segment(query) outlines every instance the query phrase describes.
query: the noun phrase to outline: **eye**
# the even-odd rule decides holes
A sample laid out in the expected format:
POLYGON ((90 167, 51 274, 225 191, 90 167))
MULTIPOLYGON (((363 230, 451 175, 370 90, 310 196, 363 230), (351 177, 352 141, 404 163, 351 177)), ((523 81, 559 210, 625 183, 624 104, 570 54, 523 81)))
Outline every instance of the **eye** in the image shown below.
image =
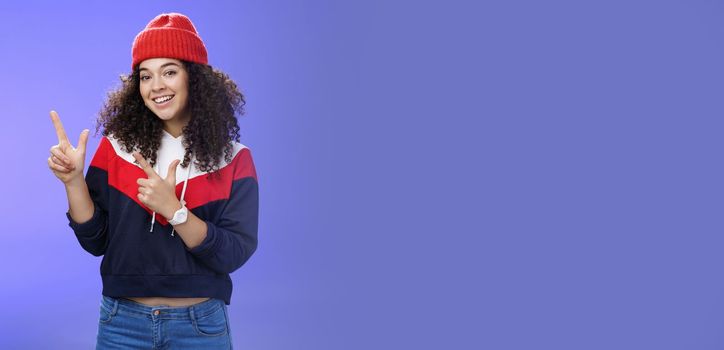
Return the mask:
POLYGON ((164 73, 166 74, 164 75, 171 76, 176 74, 176 71, 172 70, 170 70, 164 73))
POLYGON ((142 75, 144 76, 140 76, 140 80, 143 81, 148 80, 146 79, 150 79, 150 76, 146 75, 142 75))

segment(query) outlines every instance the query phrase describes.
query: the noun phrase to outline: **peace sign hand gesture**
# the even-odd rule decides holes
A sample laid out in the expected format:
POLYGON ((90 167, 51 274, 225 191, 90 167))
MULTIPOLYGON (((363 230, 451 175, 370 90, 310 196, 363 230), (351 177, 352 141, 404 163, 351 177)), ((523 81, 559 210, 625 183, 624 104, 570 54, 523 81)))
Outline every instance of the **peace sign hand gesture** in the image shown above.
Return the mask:
POLYGON ((148 177, 147 179, 140 178, 136 181, 139 186, 137 196, 140 201, 150 209, 162 215, 168 219, 172 218, 174 213, 183 206, 176 196, 175 192, 176 180, 176 168, 180 160, 174 160, 169 166, 166 178, 161 178, 140 153, 134 151, 133 155, 140 165, 148 177))
POLYGON ((50 115, 55 128, 59 143, 50 148, 51 155, 48 159, 48 165, 53 174, 65 184, 83 177, 83 173, 86 149, 89 131, 88 129, 83 130, 80 135, 77 148, 72 146, 66 134, 57 112, 51 110, 50 115))

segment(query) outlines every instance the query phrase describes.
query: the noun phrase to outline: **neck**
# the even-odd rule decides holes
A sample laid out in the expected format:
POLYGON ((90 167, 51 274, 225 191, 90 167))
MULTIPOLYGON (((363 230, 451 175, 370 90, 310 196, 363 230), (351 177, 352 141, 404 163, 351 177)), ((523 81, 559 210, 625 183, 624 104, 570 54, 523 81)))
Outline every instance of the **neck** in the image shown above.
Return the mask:
POLYGON ((164 128, 165 132, 166 131, 174 137, 178 137, 182 134, 183 130, 183 125, 174 125, 170 123, 165 123, 164 128))
POLYGON ((187 116, 183 118, 175 118, 171 120, 164 121, 164 130, 165 130, 174 137, 179 137, 183 133, 183 129, 188 123, 191 118, 187 116))

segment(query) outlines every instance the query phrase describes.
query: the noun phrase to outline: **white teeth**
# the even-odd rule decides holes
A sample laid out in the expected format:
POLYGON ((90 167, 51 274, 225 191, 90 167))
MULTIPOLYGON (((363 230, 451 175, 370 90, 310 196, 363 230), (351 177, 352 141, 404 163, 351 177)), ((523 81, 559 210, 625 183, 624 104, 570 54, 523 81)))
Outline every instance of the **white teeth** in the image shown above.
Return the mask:
POLYGON ((169 100, 174 96, 171 95, 169 96, 165 96, 154 99, 152 100, 156 103, 161 103, 165 102, 169 100))

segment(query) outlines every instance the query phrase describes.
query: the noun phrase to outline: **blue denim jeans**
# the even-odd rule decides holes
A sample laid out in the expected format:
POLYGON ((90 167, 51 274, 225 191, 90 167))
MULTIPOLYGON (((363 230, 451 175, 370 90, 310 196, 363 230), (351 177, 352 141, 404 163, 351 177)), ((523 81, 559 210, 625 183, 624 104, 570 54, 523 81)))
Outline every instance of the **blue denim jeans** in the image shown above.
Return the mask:
POLYGON ((126 299, 103 296, 101 301, 99 323, 96 349, 232 349, 227 308, 223 300, 211 299, 188 307, 148 306, 126 299))

